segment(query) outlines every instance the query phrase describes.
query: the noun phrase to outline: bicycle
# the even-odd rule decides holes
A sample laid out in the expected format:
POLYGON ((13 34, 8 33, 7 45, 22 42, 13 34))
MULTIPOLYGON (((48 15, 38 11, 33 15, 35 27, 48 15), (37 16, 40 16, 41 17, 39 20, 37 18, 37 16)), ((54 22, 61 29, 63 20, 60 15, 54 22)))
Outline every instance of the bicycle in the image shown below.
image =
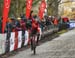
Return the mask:
POLYGON ((32 49, 34 56, 36 54, 36 50, 37 40, 37 35, 33 35, 31 38, 31 51, 32 49))

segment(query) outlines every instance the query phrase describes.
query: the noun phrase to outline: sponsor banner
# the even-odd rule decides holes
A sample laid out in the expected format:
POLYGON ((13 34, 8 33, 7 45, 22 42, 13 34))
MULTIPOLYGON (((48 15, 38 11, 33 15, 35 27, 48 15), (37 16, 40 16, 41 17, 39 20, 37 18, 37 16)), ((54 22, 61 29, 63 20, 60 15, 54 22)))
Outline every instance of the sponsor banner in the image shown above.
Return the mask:
POLYGON ((21 48, 22 42, 22 31, 19 31, 18 34, 18 48, 21 48))
POLYGON ((28 44, 29 46, 31 42, 30 37, 31 30, 28 30, 29 35, 28 44))
POLYGON ((15 41, 14 49, 15 51, 18 47, 18 31, 15 31, 15 37, 14 41, 15 41))
POLYGON ((25 40, 24 45, 27 45, 29 40, 29 32, 27 31, 25 31, 25 40))
POLYGON ((10 41, 10 51, 13 51, 14 50, 15 40, 14 41, 15 37, 15 32, 11 32, 10 41))
POLYGON ((37 43, 37 37, 36 35, 35 40, 37 43))
POLYGON ((25 31, 23 29, 22 34, 22 43, 21 47, 25 46, 24 45, 25 39, 25 31))
POLYGON ((8 16, 10 5, 11 0, 4 0, 3 10, 3 14, 2 18, 3 16, 2 23, 2 33, 3 31, 3 34, 5 29, 8 16))
POLYGON ((75 27, 75 23, 70 23, 70 28, 74 28, 75 27))
POLYGON ((6 38, 6 34, 0 34, 0 54, 4 54, 5 52, 5 46, 6 38))
POLYGON ((38 28, 39 30, 40 36, 42 33, 42 31, 40 27, 38 28))
POLYGON ((41 40, 42 31, 40 27, 39 29, 40 31, 39 40, 41 40))
POLYGON ((32 4, 33 0, 26 0, 26 18, 29 18, 32 6, 32 4))
POLYGON ((7 33, 6 40, 5 46, 6 45, 5 49, 5 53, 8 53, 10 49, 10 39, 11 33, 9 33, 11 32, 7 33))
POLYGON ((45 11, 46 5, 46 4, 45 0, 42 0, 42 1, 39 8, 39 13, 38 14, 41 21, 42 19, 45 11))

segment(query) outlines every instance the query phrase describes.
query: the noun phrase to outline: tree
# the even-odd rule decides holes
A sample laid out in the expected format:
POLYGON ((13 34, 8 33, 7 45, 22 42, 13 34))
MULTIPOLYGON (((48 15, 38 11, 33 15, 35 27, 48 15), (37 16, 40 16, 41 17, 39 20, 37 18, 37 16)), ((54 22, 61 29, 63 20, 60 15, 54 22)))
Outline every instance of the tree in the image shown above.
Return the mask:
POLYGON ((2 14, 3 4, 3 0, 0 0, 0 18, 2 14))
POLYGON ((48 12, 48 15, 54 16, 58 16, 58 9, 59 3, 62 1, 60 0, 48 0, 48 10, 47 8, 48 12))

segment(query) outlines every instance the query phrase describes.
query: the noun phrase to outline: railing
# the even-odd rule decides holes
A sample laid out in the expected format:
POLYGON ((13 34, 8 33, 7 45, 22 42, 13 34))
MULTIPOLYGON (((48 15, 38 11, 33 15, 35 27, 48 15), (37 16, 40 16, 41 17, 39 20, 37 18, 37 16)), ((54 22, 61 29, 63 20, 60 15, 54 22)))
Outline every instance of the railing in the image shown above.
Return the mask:
MULTIPOLYGON (((0 55, 6 53, 16 50, 23 47, 23 46, 27 46, 30 41, 29 40, 29 30, 28 32, 26 29, 25 34, 21 34, 24 32, 20 31, 12 32, 11 31, 10 36, 6 36, 9 35, 7 33, 1 34, 0 35, 0 55)), ((49 34, 53 32, 53 31, 57 31, 58 29, 59 28, 52 25, 44 27, 45 28, 42 32, 40 27, 40 36, 44 36, 49 33, 49 34), (48 28, 47 29, 47 27, 48 27, 48 28)), ((39 40, 41 40, 40 38, 39 40)))

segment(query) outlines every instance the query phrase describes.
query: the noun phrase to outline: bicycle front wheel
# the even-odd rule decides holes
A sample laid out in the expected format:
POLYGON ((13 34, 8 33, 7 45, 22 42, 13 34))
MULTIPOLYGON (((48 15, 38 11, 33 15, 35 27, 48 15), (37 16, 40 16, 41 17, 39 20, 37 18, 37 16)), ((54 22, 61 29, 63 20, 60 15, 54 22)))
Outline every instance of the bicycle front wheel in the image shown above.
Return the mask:
POLYGON ((33 49, 34 55, 36 54, 36 48, 33 49))

